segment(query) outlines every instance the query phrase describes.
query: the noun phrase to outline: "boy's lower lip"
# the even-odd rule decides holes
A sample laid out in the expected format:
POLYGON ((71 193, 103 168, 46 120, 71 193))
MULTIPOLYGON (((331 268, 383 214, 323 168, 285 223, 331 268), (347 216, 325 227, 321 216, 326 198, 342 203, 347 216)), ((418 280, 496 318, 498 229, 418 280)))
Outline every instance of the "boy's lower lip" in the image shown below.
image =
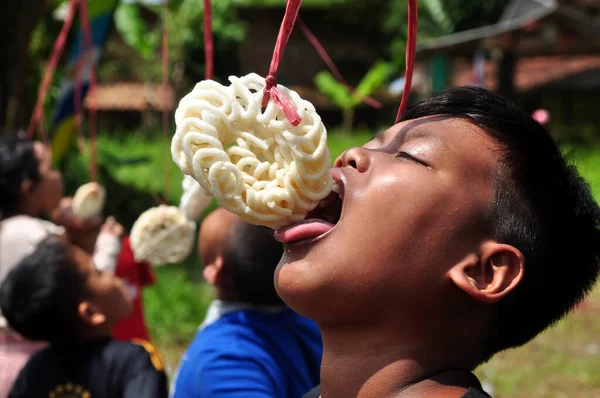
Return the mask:
POLYGON ((274 236, 276 240, 284 244, 289 245, 313 243, 321 239, 332 231, 335 227, 335 225, 320 219, 307 219, 291 225, 287 227, 282 228, 275 231, 274 236))

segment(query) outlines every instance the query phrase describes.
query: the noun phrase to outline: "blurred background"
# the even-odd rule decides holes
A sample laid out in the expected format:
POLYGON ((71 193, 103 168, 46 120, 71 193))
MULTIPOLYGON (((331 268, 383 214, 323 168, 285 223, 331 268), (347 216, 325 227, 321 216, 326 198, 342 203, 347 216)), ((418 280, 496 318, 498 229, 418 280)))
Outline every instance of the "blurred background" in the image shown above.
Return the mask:
MULTIPOLYGON (((94 48, 93 57, 84 57, 81 20, 76 18, 44 103, 43 129, 52 143, 56 165, 64 171, 68 193, 89 179, 86 122, 78 139, 75 121, 77 67, 81 65, 81 108, 88 109, 89 66, 94 62, 98 80, 95 97, 99 179, 108 191, 106 214, 113 214, 127 227, 164 192, 163 159, 171 144, 161 136, 161 111, 170 111, 169 137, 175 129, 172 115, 179 101, 205 74, 202 0, 169 0, 167 18, 163 17, 161 0, 92 0, 88 12, 94 48), (169 83, 164 92, 161 86, 161 46, 163 22, 168 28, 169 83)), ((419 40, 411 104, 453 85, 476 84, 504 94, 531 113, 544 108, 549 116, 547 127, 590 182, 598 200, 600 194, 600 0, 420 0, 419 5, 419 40)), ((329 130, 329 145, 334 157, 353 145, 360 145, 380 130, 391 126, 402 94, 407 23, 407 0, 304 0, 299 16, 320 41, 348 83, 383 104, 378 110, 362 102, 332 75, 306 34, 296 27, 287 46, 278 74, 278 82, 299 92, 302 97, 314 103, 329 130)), ((523 348, 500 354, 477 371, 494 397, 600 397, 600 288, 570 317, 523 348)), ((69 11, 70 0, 6 0, 0 3, 0 52, 0 125, 9 132, 27 128, 52 48, 69 11)), ((226 84, 228 76, 254 72, 266 76, 285 6, 285 0, 213 0, 213 28, 215 44, 215 79, 226 84)), ((181 265, 158 269, 158 283, 144 292, 147 321, 154 339, 173 368, 203 318, 212 293, 202 282, 200 261, 195 254, 181 265)), ((169 161, 168 202, 179 204, 182 173, 169 161)))

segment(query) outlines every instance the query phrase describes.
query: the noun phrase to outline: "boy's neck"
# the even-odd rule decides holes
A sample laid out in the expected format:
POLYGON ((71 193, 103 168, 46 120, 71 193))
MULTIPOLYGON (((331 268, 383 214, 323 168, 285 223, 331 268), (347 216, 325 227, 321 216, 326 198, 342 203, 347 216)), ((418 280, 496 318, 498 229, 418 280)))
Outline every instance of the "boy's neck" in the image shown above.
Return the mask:
POLYGON ((457 352, 454 357, 450 348, 435 350, 436 342, 409 338, 392 334, 387 339, 376 333, 357 333, 341 330, 336 331, 321 327, 324 349, 321 370, 321 390, 323 398, 336 397, 378 397, 387 398, 407 396, 414 397, 462 397, 470 385, 472 375, 468 367, 458 362, 461 357, 457 352))
POLYGON ((81 333, 79 340, 80 342, 84 342, 101 338, 112 337, 112 327, 105 325, 100 326, 88 328, 81 333))

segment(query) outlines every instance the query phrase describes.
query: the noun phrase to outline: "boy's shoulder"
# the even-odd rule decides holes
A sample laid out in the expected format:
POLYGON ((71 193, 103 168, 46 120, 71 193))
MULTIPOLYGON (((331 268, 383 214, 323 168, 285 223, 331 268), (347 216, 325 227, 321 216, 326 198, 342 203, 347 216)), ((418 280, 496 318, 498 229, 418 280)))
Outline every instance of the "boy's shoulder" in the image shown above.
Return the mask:
POLYGON ((25 365, 23 371, 28 370, 26 371, 34 372, 41 367, 45 367, 52 359, 51 351, 50 347, 47 346, 43 348, 36 351, 29 359, 25 365))
POLYGON ((146 340, 140 339, 134 339, 128 342, 113 340, 107 346, 104 353, 104 357, 109 360, 114 360, 122 363, 127 366, 129 371, 141 370, 145 368, 154 368, 156 371, 163 372, 165 368, 162 356, 157 348, 153 344, 146 340))
POLYGON ((162 359, 156 348, 149 342, 140 340, 133 342, 121 342, 108 338, 104 338, 79 344, 57 345, 42 349, 32 356, 20 374, 13 388, 13 397, 44 396, 62 386, 75 386, 88 392, 91 397, 119 396, 119 392, 126 388, 139 394, 133 396, 166 396, 167 386, 166 376, 162 359), (160 395, 147 395, 154 392, 160 395), (40 375, 45 375, 42 381, 40 375))

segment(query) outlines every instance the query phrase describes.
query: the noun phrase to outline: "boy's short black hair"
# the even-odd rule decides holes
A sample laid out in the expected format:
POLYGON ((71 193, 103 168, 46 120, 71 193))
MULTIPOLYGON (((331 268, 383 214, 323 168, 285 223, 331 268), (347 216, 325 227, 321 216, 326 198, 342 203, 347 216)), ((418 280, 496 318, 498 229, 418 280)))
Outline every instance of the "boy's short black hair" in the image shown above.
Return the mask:
POLYGON ((77 337, 78 326, 78 306, 85 295, 85 280, 83 275, 78 271, 69 247, 65 241, 56 235, 51 235, 40 243, 39 247, 30 255, 26 257, 11 270, 0 287, 0 308, 10 327, 29 340, 44 341, 52 343, 72 340, 77 337))
POLYGON ((16 212, 21 194, 21 185, 25 180, 40 181, 39 166, 39 162, 35 152, 33 142, 30 140, 18 137, 17 135, 12 134, 10 135, 0 136, 0 193, 0 219, 16 212))
POLYGON ((240 301, 257 305, 282 305, 283 302, 276 293, 274 285, 274 272, 283 254, 283 247, 281 243, 277 242, 274 238, 272 229, 240 221, 235 224, 227 240, 224 244, 223 257, 224 263, 233 283, 233 287, 240 301))
POLYGON ((496 180, 495 197, 489 213, 490 232, 500 242, 512 245, 523 253, 525 260, 524 276, 520 284, 498 304, 495 330, 490 337, 488 355, 508 348, 520 346, 563 317, 590 291, 599 275, 600 265, 600 210, 591 193, 588 185, 573 165, 568 162, 545 128, 515 105, 503 97, 478 87, 461 87, 448 90, 414 107, 403 116, 404 121, 428 116, 445 115, 467 119, 484 130, 500 145, 502 154, 496 180))

